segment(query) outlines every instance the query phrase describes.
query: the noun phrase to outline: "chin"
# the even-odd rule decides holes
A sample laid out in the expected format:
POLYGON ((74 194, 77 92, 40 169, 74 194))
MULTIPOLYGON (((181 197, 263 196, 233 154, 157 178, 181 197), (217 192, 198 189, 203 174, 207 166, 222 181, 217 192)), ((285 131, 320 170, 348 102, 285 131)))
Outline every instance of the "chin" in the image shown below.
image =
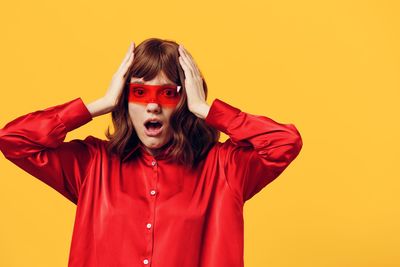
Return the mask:
POLYGON ((152 137, 148 137, 144 140, 142 140, 142 142, 145 146, 149 148, 154 149, 160 148, 166 143, 164 139, 156 138, 152 137))

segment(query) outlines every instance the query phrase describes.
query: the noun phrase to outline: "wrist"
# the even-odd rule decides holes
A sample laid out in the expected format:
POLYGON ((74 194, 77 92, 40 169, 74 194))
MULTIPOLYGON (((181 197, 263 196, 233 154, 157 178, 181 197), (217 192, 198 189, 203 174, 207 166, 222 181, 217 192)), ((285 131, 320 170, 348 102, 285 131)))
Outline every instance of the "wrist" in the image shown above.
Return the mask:
POLYGON ((111 110, 115 107, 116 103, 116 99, 111 97, 103 96, 101 99, 102 104, 103 102, 104 107, 111 110))
POLYGON ((105 97, 103 97, 102 100, 104 104, 105 108, 112 110, 115 106, 116 104, 116 100, 114 99, 109 98, 105 97))
POLYGON ((99 116, 110 112, 113 110, 114 106, 108 98, 103 97, 96 100, 87 105, 87 107, 93 117, 99 116))
POLYGON ((193 114, 202 119, 205 119, 209 113, 210 107, 206 102, 197 105, 191 108, 190 110, 193 114))

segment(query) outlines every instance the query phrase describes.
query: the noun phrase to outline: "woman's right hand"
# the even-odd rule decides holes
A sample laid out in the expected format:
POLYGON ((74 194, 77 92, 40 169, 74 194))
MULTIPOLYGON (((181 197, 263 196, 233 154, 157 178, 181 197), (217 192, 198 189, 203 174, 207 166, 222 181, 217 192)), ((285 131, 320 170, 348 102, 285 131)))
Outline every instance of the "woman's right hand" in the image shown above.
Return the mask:
POLYGON ((116 73, 113 75, 112 80, 108 89, 103 99, 107 102, 112 106, 112 109, 116 104, 117 100, 120 95, 120 94, 124 87, 127 78, 126 76, 127 72, 133 61, 134 57, 134 49, 135 45, 134 42, 131 42, 127 53, 116 73))

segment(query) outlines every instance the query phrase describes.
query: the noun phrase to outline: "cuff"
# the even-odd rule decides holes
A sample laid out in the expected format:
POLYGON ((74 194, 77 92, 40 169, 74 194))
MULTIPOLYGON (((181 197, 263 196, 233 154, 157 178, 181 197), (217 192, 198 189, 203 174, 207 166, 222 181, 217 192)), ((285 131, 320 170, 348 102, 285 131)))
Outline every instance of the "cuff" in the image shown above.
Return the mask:
POLYGON ((227 130, 232 121, 234 120, 241 111, 241 110, 228 104, 220 99, 216 98, 212 103, 209 111, 205 119, 205 122, 209 125, 213 127, 222 132, 227 133, 227 130))
POLYGON ((73 100, 59 106, 58 114, 60 118, 66 127, 67 131, 71 131, 87 123, 92 120, 92 116, 81 98, 77 98, 73 100))

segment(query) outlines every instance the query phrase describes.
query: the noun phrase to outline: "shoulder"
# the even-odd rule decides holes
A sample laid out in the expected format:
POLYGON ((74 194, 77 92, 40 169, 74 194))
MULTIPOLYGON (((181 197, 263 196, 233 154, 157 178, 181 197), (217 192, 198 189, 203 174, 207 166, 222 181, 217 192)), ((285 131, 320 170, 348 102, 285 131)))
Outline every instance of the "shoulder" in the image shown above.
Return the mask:
POLYGON ((88 135, 83 139, 73 139, 66 143, 63 144, 68 146, 70 146, 69 145, 81 147, 85 147, 92 152, 96 152, 101 150, 106 147, 107 140, 104 140, 92 135, 88 135))
POLYGON ((254 150, 251 144, 247 142, 236 142, 230 138, 226 139, 228 140, 222 142, 220 141, 216 142, 213 147, 209 150, 208 156, 221 162, 225 162, 231 160, 238 161, 245 160, 254 150))
POLYGON ((92 135, 88 135, 83 141, 90 144, 97 145, 101 145, 101 146, 105 145, 108 141, 103 139, 101 139, 97 137, 92 135))
POLYGON ((249 142, 242 140, 244 141, 235 141, 230 138, 229 137, 226 141, 222 142, 217 142, 213 148, 217 153, 222 154, 229 154, 236 151, 240 151, 243 153, 248 153, 252 151, 253 150, 253 146, 249 142))

